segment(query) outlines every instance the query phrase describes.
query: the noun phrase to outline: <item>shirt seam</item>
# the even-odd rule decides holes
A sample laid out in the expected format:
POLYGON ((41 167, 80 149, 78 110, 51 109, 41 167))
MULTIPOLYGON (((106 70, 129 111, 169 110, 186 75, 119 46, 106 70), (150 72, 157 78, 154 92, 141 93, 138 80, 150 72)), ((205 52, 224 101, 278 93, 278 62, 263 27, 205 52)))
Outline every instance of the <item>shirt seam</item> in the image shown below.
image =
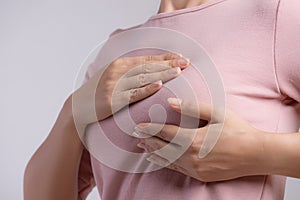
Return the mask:
POLYGON ((278 62, 276 54, 277 52, 277 48, 278 32, 278 25, 279 11, 282 0, 278 0, 277 7, 276 6, 275 22, 274 27, 273 44, 273 67, 274 71, 275 81, 277 92, 283 96, 285 96, 282 93, 279 81, 278 70, 278 62))
MULTIPOLYGON (((277 91, 281 96, 282 94, 280 87, 277 70, 277 61, 276 52, 276 48, 278 33, 277 34, 278 25, 279 9, 281 4, 281 0, 278 0, 276 7, 275 19, 274 26, 273 45, 273 65, 275 81, 277 91)), ((265 176, 264 179, 262 188, 262 192, 260 198, 260 200, 262 200, 264 195, 266 185, 268 177, 270 176, 265 176)), ((278 132, 281 115, 282 103, 280 103, 279 108, 279 115, 277 121, 277 126, 276 124, 275 132, 278 132)))

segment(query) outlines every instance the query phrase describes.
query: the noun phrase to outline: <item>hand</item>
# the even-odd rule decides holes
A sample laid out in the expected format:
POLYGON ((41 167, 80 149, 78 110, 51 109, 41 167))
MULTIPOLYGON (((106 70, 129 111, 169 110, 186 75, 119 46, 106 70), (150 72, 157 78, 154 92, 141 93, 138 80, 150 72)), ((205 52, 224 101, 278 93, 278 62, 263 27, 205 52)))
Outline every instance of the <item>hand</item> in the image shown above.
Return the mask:
POLYGON ((226 180, 249 175, 257 175, 264 170, 260 163, 262 163, 263 145, 263 141, 261 132, 250 125, 245 121, 231 111, 226 108, 225 118, 222 117, 222 109, 217 109, 214 116, 212 116, 213 109, 211 105, 184 100, 169 98, 169 103, 173 109, 185 115, 200 118, 211 122, 202 128, 190 129, 182 128, 172 125, 168 125, 145 123, 139 124, 135 129, 134 136, 142 138, 138 146, 152 153, 147 160, 163 167, 167 167, 171 169, 205 182, 219 181, 226 180), (210 146, 209 142, 214 145, 212 151, 205 157, 200 157, 199 153, 202 146, 206 145, 210 146), (206 134, 211 134, 215 136, 216 144, 210 140, 204 144, 204 139, 206 134), (190 144, 184 152, 183 150, 187 143, 190 144), (200 108, 201 116, 199 117, 198 108, 200 108), (144 137, 154 135, 154 137, 144 137), (176 135, 177 140, 173 139, 176 135))
POLYGON ((180 74, 182 69, 186 68, 189 64, 189 61, 178 55, 169 53, 169 54, 154 56, 126 57, 117 59, 104 69, 99 71, 80 88, 72 95, 73 99, 73 113, 76 119, 76 123, 85 126, 91 123, 105 119, 129 104, 143 99, 155 93, 161 88, 163 83, 176 77, 180 74))

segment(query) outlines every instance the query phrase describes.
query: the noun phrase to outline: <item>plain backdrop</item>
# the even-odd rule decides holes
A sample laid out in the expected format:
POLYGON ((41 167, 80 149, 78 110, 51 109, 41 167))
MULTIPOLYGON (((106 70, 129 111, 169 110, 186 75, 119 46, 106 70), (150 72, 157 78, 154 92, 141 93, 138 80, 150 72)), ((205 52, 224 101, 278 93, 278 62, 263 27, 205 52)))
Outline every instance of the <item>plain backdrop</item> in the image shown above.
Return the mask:
MULTIPOLYGON (((0 0, 0 73, 1 77, 0 82, 0 131, 1 136, 0 145, 1 165, 0 178, 0 198, 16 200, 23 199, 23 175, 26 164, 33 153, 46 137, 50 130, 66 97, 72 92, 75 78, 80 65, 89 53, 97 44, 106 39, 111 32, 117 28, 129 27, 143 22, 158 11, 159 0, 90 0, 86 1, 72 0, 0 0)), ((286 200, 293 200, 300 198, 300 181, 295 179, 289 179, 287 185, 286 200)), ((95 200, 100 199, 95 189, 89 198, 95 200)))

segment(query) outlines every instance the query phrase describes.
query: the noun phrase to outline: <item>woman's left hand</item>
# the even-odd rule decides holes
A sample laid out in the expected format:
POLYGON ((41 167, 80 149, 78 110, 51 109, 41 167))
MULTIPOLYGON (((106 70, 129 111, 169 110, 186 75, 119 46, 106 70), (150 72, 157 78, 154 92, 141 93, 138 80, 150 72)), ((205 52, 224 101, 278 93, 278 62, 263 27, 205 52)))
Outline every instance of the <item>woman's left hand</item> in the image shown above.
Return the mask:
POLYGON ((210 122, 204 127, 193 129, 182 128, 177 126, 165 124, 166 125, 151 123, 141 123, 135 129, 134 136, 142 138, 138 146, 152 153, 147 160, 163 167, 166 167, 205 182, 209 182, 227 180, 250 175, 260 175, 265 173, 264 167, 263 150, 263 132, 256 129, 247 122, 226 108, 226 113, 222 113, 222 109, 216 109, 212 117, 213 107, 208 104, 194 102, 185 100, 170 98, 169 101, 171 107, 182 114, 203 119, 210 122), (213 145, 213 147, 207 156, 199 156, 200 150, 203 145, 205 147, 213 145), (213 137, 204 143, 206 133, 213 137), (201 115, 199 118, 198 109, 200 108, 201 115), (149 136, 154 135, 154 137, 145 137, 145 134, 149 136), (186 144, 190 144, 189 146, 185 148, 186 144), (176 135, 177 139, 173 139, 176 135))

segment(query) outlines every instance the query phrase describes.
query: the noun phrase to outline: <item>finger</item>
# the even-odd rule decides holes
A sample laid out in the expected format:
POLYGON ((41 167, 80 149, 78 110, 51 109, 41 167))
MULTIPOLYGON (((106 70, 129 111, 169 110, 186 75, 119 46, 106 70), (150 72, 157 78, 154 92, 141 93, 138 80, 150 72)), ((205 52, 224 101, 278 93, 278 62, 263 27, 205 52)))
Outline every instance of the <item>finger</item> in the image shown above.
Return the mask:
POLYGON ((128 90, 141 87, 157 81, 161 79, 163 83, 168 81, 176 77, 181 73, 181 69, 177 67, 178 68, 174 68, 160 72, 151 73, 147 74, 140 74, 132 77, 126 78, 121 79, 117 84, 117 90, 122 91, 128 90))
POLYGON ((172 170, 176 171, 189 176, 189 171, 187 170, 183 167, 178 164, 176 163, 178 162, 174 162, 172 163, 166 167, 172 170))
POLYGON ((127 72, 136 67, 139 66, 155 62, 166 61, 175 59, 179 59, 183 56, 182 55, 173 53, 169 53, 165 54, 157 55, 153 56, 149 55, 145 56, 127 57, 121 57, 113 61, 111 64, 117 67, 118 67, 119 70, 121 70, 126 73, 127 72))
POLYGON ((168 167, 166 166, 170 165, 170 162, 166 159, 159 156, 155 154, 150 155, 147 159, 148 161, 153 163, 159 166, 164 167, 168 167))
POLYGON ((153 94, 159 90, 162 86, 162 81, 159 80, 159 81, 153 83, 149 85, 139 88, 129 90, 121 92, 115 93, 113 93, 111 102, 112 108, 112 113, 114 113, 118 111, 125 106, 130 104, 141 100, 153 94))
POLYGON ((171 163, 166 159, 160 156, 155 154, 152 154, 146 159, 150 162, 162 167, 166 167, 172 170, 179 172, 183 174, 188 175, 188 170, 187 170, 183 167, 179 165, 178 165, 176 161, 172 163, 171 163))
POLYGON ((179 129, 179 127, 174 125, 153 123, 144 123, 137 125, 134 129, 134 135, 143 137, 144 135, 145 134, 151 136, 155 136, 169 142, 173 140, 177 133, 179 129))
POLYGON ((180 67, 181 69, 185 69, 190 63, 191 62, 187 59, 183 58, 179 58, 179 59, 168 60, 164 61, 146 62, 142 64, 137 65, 130 69, 129 70, 126 74, 125 77, 129 77, 134 76, 139 74, 148 73, 159 72, 170 69, 171 68, 180 67))
POLYGON ((169 98, 168 101, 171 107, 178 112, 185 115, 197 118, 203 119, 208 121, 219 122, 223 121, 225 116, 225 108, 218 106, 214 106, 210 104, 199 102, 189 100, 185 100, 173 98, 169 98))
POLYGON ((178 145, 182 147, 187 147, 191 144, 195 137, 198 131, 198 129, 191 129, 181 128, 177 126, 168 124, 146 123, 142 123, 144 124, 140 124, 135 127, 134 135, 136 136, 145 137, 145 134, 157 137, 165 141, 178 145))
MULTIPOLYGON (((137 145, 138 147, 143 149, 148 152, 151 152, 159 150, 167 146, 168 145, 172 146, 173 145, 175 145, 156 137, 149 137, 147 138, 141 139, 141 142, 137 145)), ((173 148, 175 147, 171 147, 173 148)))
POLYGON ((222 133, 223 128, 223 124, 221 123, 216 124, 210 125, 204 128, 202 128, 202 134, 204 137, 199 153, 199 158, 203 159, 204 158, 211 152, 217 143, 222 133))
POLYGON ((151 138, 143 139, 142 139, 140 143, 139 142, 138 147, 142 148, 147 152, 153 152, 158 155, 172 162, 176 160, 183 154, 184 154, 184 150, 179 146, 175 144, 164 141, 159 138, 155 137, 149 137, 151 138))
POLYGON ((177 59, 182 57, 182 55, 177 53, 164 53, 166 54, 154 55, 139 56, 133 57, 127 57, 131 63, 135 65, 139 65, 151 62, 164 61, 168 60, 177 59))

